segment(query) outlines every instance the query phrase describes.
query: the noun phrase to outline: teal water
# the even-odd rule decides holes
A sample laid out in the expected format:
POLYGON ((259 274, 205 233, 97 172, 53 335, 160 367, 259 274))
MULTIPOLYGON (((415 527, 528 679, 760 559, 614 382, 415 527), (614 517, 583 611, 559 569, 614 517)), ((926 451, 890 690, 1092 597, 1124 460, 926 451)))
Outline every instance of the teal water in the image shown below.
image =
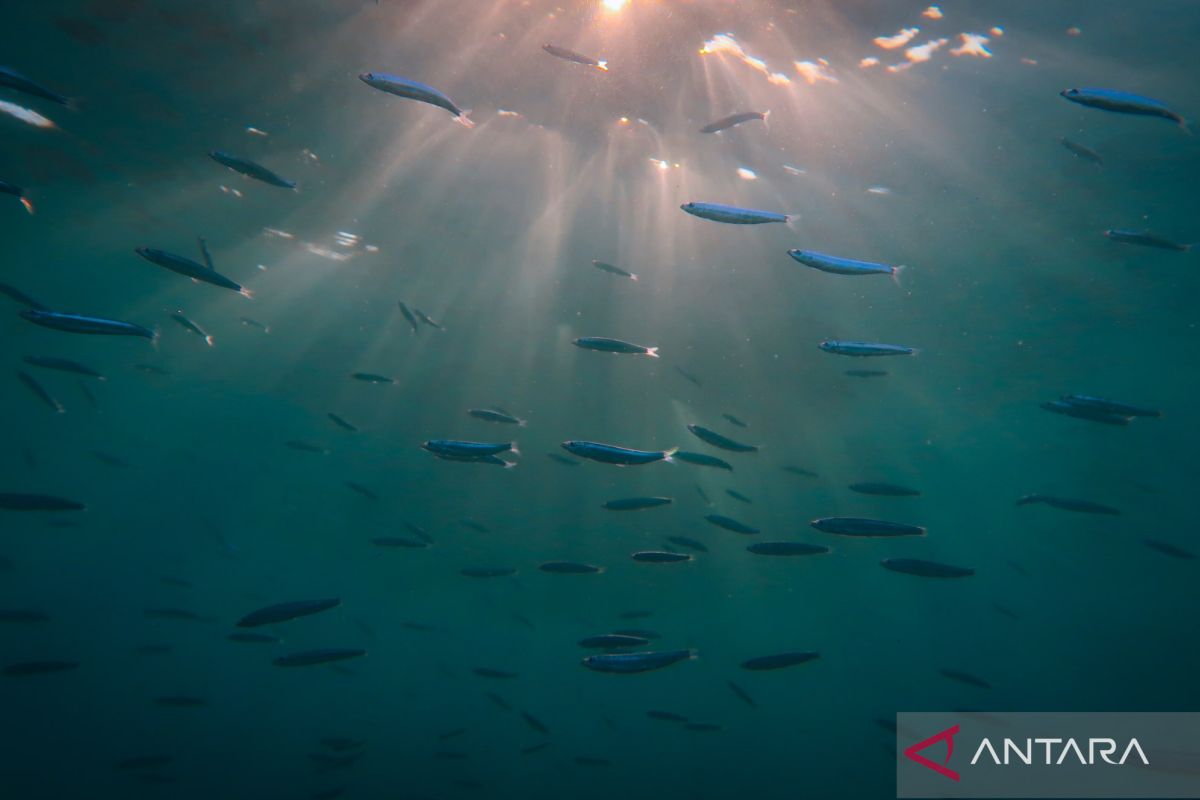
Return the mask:
POLYGON ((33 326, 2 296, 4 444, 0 491, 47 493, 87 503, 85 512, 0 512, 0 608, 41 611, 42 622, 0 622, 0 662, 73 661, 69 672, 0 676, 0 782, 11 797, 441 797, 894 797, 894 734, 879 725, 900 710, 1195 710, 1197 561, 1149 548, 1147 539, 1199 554, 1193 505, 1197 255, 1115 243, 1106 228, 1146 229, 1182 243, 1200 241, 1195 196, 1200 144, 1167 121, 1087 109, 1056 96, 1071 86, 1113 87, 1162 99, 1190 119, 1200 115, 1193 60, 1200 15, 1193 3, 943 3, 937 20, 919 3, 634 0, 614 10, 595 2, 168 2, 164 0, 83 0, 6 7, 0 62, 78 101, 76 110, 0 87, 0 100, 47 117, 50 129, 0 113, 0 179, 25 187, 37 214, 0 194, 1 280, 55 309, 126 319, 160 331, 159 341, 74 335, 33 326), (655 630, 654 649, 694 648, 696 659, 635 676, 584 670, 578 639, 623 628, 655 630), (567 438, 711 453, 732 463, 732 473, 683 463, 626 467, 550 460, 567 438), (252 301, 150 265, 132 252, 144 245, 199 259, 195 237, 206 237, 219 271, 254 291, 252 301), (1121 428, 1047 413, 1038 404, 1075 392, 1163 410, 1121 428), (340 597, 338 609, 264 628, 282 643, 229 642, 241 616, 274 602, 340 597), (469 131, 442 110, 372 90, 356 76, 386 71, 435 85, 472 113, 469 131), (433 437, 520 442, 515 469, 437 460, 419 446, 433 437), (923 538, 857 539, 820 533, 807 523, 821 516, 869 516, 926 526, 923 538), (789 260, 789 247, 907 266, 900 281, 824 274, 789 260), (691 217, 678 207, 695 200, 800 214, 792 225, 730 226, 691 217), (213 148, 256 160, 301 185, 297 193, 242 178, 206 157, 213 148), (918 346, 918 356, 855 360, 819 351, 828 337, 918 346), (880 560, 915 557, 974 568, 969 578, 939 580, 885 571, 880 560), (366 648, 368 656, 333 666, 275 667, 279 655, 319 647, 366 648), (570 344, 576 336, 608 336, 660 347, 661 359, 587 352, 570 344), (669 535, 706 543, 689 564, 638 564, 630 553, 663 548, 669 535), (747 553, 747 544, 781 539, 829 546, 829 555, 777 559, 747 553), (1034 492, 1118 507, 1119 517, 1013 503, 1034 492), (23 356, 69 357, 104 372, 104 382, 24 365, 23 356), (819 659, 780 671, 747 672, 743 660, 788 651, 819 651, 819 659), (693 422, 762 447, 756 454, 718 451, 689 434, 693 422), (946 39, 924 62, 871 40, 918 26, 907 48, 946 39), (601 509, 603 501, 638 495, 673 496, 671 506, 626 514, 601 509), (700 126, 737 111, 771 110, 768 120, 705 136, 700 126), (371 538, 410 535, 406 521, 434 539, 427 549, 380 549, 371 538), (521 429, 472 419, 465 411, 498 404, 529 422, 521 429), (919 497, 873 497, 848 490, 861 480, 917 487, 919 497), (608 60, 607 72, 550 57, 547 41, 608 60), (537 566, 555 559, 603 565, 600 575, 551 575, 537 566), (349 763, 332 765, 325 737, 362 739, 349 763), (410 330, 396 302, 422 309, 446 328, 410 330), (703 732, 645 716, 657 708, 721 728, 703 732), (16 378, 28 372, 67 410, 58 415, 16 378), (762 529, 745 537, 709 525, 716 512, 762 529), (964 33, 986 36, 989 55, 953 54, 964 33), (1102 154, 1100 168, 1059 146, 1064 136, 1102 154), (212 348, 169 318, 179 311, 213 335, 212 348), (462 568, 515 567, 512 577, 468 578, 462 568), (591 268, 595 258, 639 274, 637 283, 591 268), (943 668, 983 678, 990 690, 945 678, 943 668), (122 759, 160 755, 165 765, 121 769, 122 759), (163 695, 201 698, 197 708, 161 707, 163 695), (389 375, 392 386, 353 381, 354 371, 389 375), (193 612, 193 621, 146 614, 154 608, 193 612), (884 377, 848 377, 846 369, 886 369, 884 377), (746 57, 710 43, 727 33, 746 57))

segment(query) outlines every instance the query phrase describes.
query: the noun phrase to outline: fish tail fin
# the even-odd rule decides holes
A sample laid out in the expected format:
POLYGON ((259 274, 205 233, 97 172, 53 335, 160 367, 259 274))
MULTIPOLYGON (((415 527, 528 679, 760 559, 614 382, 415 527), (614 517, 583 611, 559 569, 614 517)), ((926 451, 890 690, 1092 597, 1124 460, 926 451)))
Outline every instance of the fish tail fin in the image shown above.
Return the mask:
POLYGON ((1190 136, 1194 135, 1192 130, 1188 122, 1185 118, 1181 117, 1177 121, 1178 125, 1182 131, 1186 134, 1190 136))
POLYGON ((157 352, 159 349, 159 344, 161 336, 161 327, 157 325, 152 329, 151 345, 157 352))
POLYGON ((769 124, 768 119, 770 114, 770 110, 765 110, 767 111, 762 112, 762 120, 764 124, 764 128, 766 128, 769 132, 769 124))
POLYGON ((653 358, 658 358, 660 357, 658 353, 659 347, 646 347, 646 355, 647 355, 653 358))
POLYGON ((514 441, 510 443, 509 451, 516 455, 521 455, 517 442, 514 441))
POLYGON ((78 97, 67 98, 63 104, 67 109, 75 113, 82 113, 86 108, 86 104, 82 98, 78 97))
POLYGON ((211 334, 207 334, 203 337, 206 344, 210 347, 214 346, 214 338, 211 334))
POLYGON ((639 279, 637 274, 630 273, 630 279, 634 281, 638 281, 639 279))
POLYGON ((672 447, 665 451, 664 452, 663 462, 664 461, 668 463, 676 463, 674 456, 678 451, 680 449, 677 447, 672 447))
POLYGON ((527 420, 519 420, 517 424, 518 424, 518 427, 526 427, 527 425, 527 420))
POLYGON ((468 117, 472 110, 470 109, 459 110, 459 113, 454 117, 454 121, 468 129, 473 129, 476 123, 468 117))
POLYGON ((901 286, 900 276, 900 272, 906 269, 906 265, 897 265, 892 267, 891 276, 892 280, 897 286, 901 286))
POLYGON ((607 61, 603 60, 599 60, 596 65, 597 69, 606 72, 608 71, 607 61))
POLYGON ((24 207, 28 214, 32 215, 36 212, 33 204, 28 197, 22 196, 19 199, 20 204, 24 207))
POLYGON ((517 467, 517 462, 508 461, 504 461, 504 469, 511 469, 517 467))
POLYGON ((798 213, 793 214, 789 214, 785 215, 785 222, 788 226, 794 230, 796 227, 794 223, 798 221, 802 216, 798 213))
POLYGON ((248 299, 253 299, 254 293, 253 291, 245 287, 241 287, 238 292, 242 296, 248 299))

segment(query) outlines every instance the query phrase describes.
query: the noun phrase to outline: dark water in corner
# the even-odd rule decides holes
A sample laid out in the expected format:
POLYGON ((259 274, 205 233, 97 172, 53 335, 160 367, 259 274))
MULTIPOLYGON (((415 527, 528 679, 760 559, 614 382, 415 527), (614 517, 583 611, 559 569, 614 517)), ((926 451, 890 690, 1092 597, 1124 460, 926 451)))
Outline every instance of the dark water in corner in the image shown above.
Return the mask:
POLYGON ((87 503, 84 513, 0 513, 0 609, 40 611, 45 621, 0 622, 0 662, 71 661, 73 671, 0 678, 0 794, 6 797, 312 798, 601 797, 893 797, 893 735, 876 722, 902 710, 1194 710, 1197 578, 1194 484, 1198 256, 1109 242, 1105 228, 1148 229, 1183 243, 1200 240, 1196 198, 1200 143, 1166 121, 1087 110, 1056 95, 1070 86, 1108 86, 1164 99, 1186 116, 1200 115, 1194 56, 1200 11, 1192 2, 944 2, 937 20, 919 3, 634 0, 614 10, 592 1, 99 0, 6 5, 0 62, 78 100, 78 111, 0 88, 0 178, 26 188, 37 214, 0 195, 1 280, 56 309, 115 317, 162 330, 159 342, 71 335, 33 326, 2 296, 4 442, 0 491, 52 493, 87 503), (698 658, 643 675, 605 675, 581 668, 579 638, 634 626, 661 633, 653 649, 694 648, 698 658), (711 452, 735 467, 563 465, 548 458, 566 438, 711 452), (219 271, 255 291, 253 300, 164 271, 133 254, 146 245, 198 259, 195 237, 206 237, 219 271), (243 614, 275 602, 338 596, 340 608, 270 627, 278 645, 227 641, 243 614), (1074 391, 1163 410, 1123 428, 1046 413, 1038 404, 1074 391), (442 110, 382 94, 356 80, 362 71, 392 72, 439 86, 477 123, 468 131, 442 110), (516 469, 436 460, 418 446, 430 437, 519 441, 516 469), (901 281, 823 274, 788 259, 791 247, 908 266, 901 281), (927 526, 925 538, 848 539, 808 527, 822 516, 871 516, 927 526), (683 214, 689 200, 799 213, 795 225, 728 226, 683 214), (877 340, 921 347, 918 357, 851 360, 816 349, 824 338, 877 340), (209 149, 230 150, 301 183, 297 193, 245 179, 208 159, 209 149), (333 667, 277 668, 274 657, 315 647, 366 648, 368 656, 333 667), (710 549, 686 564, 638 564, 630 553, 663 547, 669 535, 698 539, 710 549), (939 581, 881 569, 894 556, 974 567, 971 578, 939 581), (575 336, 612 336, 661 348, 661 360, 582 351, 575 336), (744 550, 754 540, 796 540, 832 547, 825 556, 771 559, 744 550), (1033 492, 1119 507, 1120 517, 1013 503, 1033 492), (22 364, 26 355, 69 357, 104 372, 103 383, 22 364), (819 651, 820 659, 781 671, 746 672, 743 660, 786 651, 819 651), (757 454, 722 453, 693 438, 690 422, 763 446, 757 454), (770 117, 712 137, 698 127, 735 111, 770 109, 770 117), (674 497, 666 507, 621 515, 600 503, 637 494, 674 497), (871 497, 846 489, 868 479, 920 488, 918 498, 871 497), (529 421, 519 430, 469 418, 465 410, 496 404, 529 421), (435 540, 427 549, 379 549, 371 538, 409 535, 407 521, 435 540), (547 41, 607 59, 607 72, 549 57, 547 41), (561 576, 538 571, 550 559, 604 565, 601 575, 561 576), (401 299, 442 323, 414 334, 396 308, 401 299), (655 708, 721 727, 705 732, 646 717, 655 708), (16 378, 25 370, 67 409, 58 415, 16 378), (718 512, 762 529, 746 537, 707 524, 718 512), (1060 147, 1063 135, 1102 154, 1102 169, 1060 147), (212 348, 169 318, 180 311, 213 335, 212 348), (513 577, 465 578, 463 567, 515 567, 513 577), (640 274, 636 283, 591 268, 595 258, 640 274), (363 740, 340 764, 326 737, 363 740), (889 50, 871 42, 914 26, 911 41, 889 50), (990 690, 945 678, 943 668, 981 677, 990 690), (42 129, 12 115, 24 108, 56 124, 42 129), (393 386, 351 380, 358 371, 394 377, 393 386), (141 756, 170 756, 159 766, 118 767, 141 756), (202 700, 198 708, 159 705, 175 695, 202 700))

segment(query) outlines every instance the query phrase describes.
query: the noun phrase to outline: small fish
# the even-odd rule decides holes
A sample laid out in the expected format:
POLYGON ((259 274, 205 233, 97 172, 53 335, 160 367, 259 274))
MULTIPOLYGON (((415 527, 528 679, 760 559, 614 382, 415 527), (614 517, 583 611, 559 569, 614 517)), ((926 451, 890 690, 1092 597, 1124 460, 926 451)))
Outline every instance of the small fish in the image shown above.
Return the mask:
POLYGON ((66 511, 83 510, 87 508, 83 503, 52 495, 21 493, 0 492, 0 510, 23 511, 66 511))
POLYGON ((433 539, 424 529, 417 525, 408 521, 403 521, 403 526, 411 533, 428 544, 433 544, 433 539))
POLYGON ((256 627, 269 624, 274 624, 317 613, 334 608, 341 605, 341 600, 337 598, 328 599, 293 601, 278 604, 259 609, 244 616, 237 622, 237 627, 244 628, 256 627))
POLYGON ((406 621, 401 623, 402 627, 411 630, 422 632, 432 632, 436 630, 434 627, 423 623, 411 621, 406 621))
POLYGON ((700 133, 710 134, 720 132, 750 121, 761 120, 766 124, 770 111, 758 112, 751 111, 736 113, 722 118, 708 124, 699 129, 700 133))
POLYGON ((240 173, 248 177, 274 186, 293 190, 297 190, 297 183, 283 178, 267 168, 255 162, 218 150, 212 150, 208 155, 216 162, 232 170, 240 173))
POLYGON ((864 494, 882 496, 919 496, 921 491, 914 489, 884 482, 861 482, 849 485, 848 488, 853 491, 864 494))
POLYGON ((690 561, 694 558, 689 554, 675 553, 663 551, 638 551, 631 555, 633 560, 646 563, 676 563, 690 561))
POLYGON ((716 526, 736 533, 749 535, 760 533, 760 529, 751 526, 729 517, 716 514, 705 515, 707 521, 716 526))
POLYGON ((267 634, 251 632, 237 632, 228 635, 226 638, 230 641, 242 643, 276 644, 282 641, 279 637, 267 634))
POLYGON ((580 647, 591 649, 605 649, 625 647, 639 647, 648 644, 649 640, 641 637, 618 634, 605 634, 586 637, 577 642, 580 647))
POLYGON ((562 443, 562 447, 574 455, 587 459, 620 466, 649 464, 658 461, 673 462, 673 456, 677 448, 661 451, 650 451, 638 450, 594 442, 577 440, 569 440, 562 443))
POLYGON ((727 488, 725 491, 728 496, 747 504, 753 504, 752 500, 743 494, 732 489, 727 488))
POLYGON ((412 80, 385 73, 363 73, 358 76, 361 81, 374 88, 399 97, 429 104, 443 109, 454 115, 454 120, 468 129, 473 128, 475 123, 468 118, 470 111, 461 109, 451 101, 449 97, 437 89, 412 80))
POLYGON ((860 537, 924 536, 927 531, 924 527, 908 524, 863 518, 841 517, 816 518, 809 523, 815 529, 832 534, 860 537))
POLYGON ((493 692, 487 692, 486 695, 492 703, 502 710, 507 711, 511 711, 512 707, 504 698, 493 692))
POLYGON ((1196 554, 1192 552, 1172 544, 1158 540, 1144 538, 1142 541, 1146 546, 1156 551, 1175 558, 1186 560, 1192 560, 1196 558, 1196 554))
POLYGON ((1106 515, 1121 515, 1121 511, 1116 508, 1091 501, 1036 494, 1021 496, 1014 505, 1045 504, 1057 509, 1083 513, 1106 515))
POLYGON ((735 416, 727 413, 723 413, 722 417, 735 426, 742 428, 747 428, 749 425, 735 416))
POLYGON ((408 322, 414 334, 419 334, 419 321, 408 306, 402 301, 398 301, 398 307, 406 321, 408 322))
POLYGON ((595 574, 603 572, 603 567, 596 566, 579 562, 563 561, 544 562, 537 568, 542 571, 553 574, 595 574))
POLYGON ((548 727, 530 713, 524 711, 520 712, 523 719, 532 729, 544 735, 550 735, 550 731, 548 727))
POLYGON ((12 663, 5 666, 2 671, 5 676, 26 676, 55 673, 74 670, 80 666, 78 662, 59 660, 41 660, 36 661, 12 663))
POLYGON ((34 377, 23 371, 17 370, 16 374, 23 384, 36 396, 44 403, 59 414, 63 414, 66 410, 59 401, 52 396, 34 377))
POLYGON ((1146 417, 1157 418, 1162 416, 1162 412, 1158 410, 1129 404, 1098 397, 1072 394, 1073 395, 1062 395, 1061 400, 1077 407, 1094 410, 1103 413, 1129 417, 1146 417))
POLYGON ((1097 152, 1081 144, 1075 142, 1064 137, 1060 137, 1057 141, 1066 149, 1077 157, 1099 166, 1103 166, 1103 159, 1097 152))
POLYGON ((20 203, 30 215, 35 214, 33 204, 27 196, 22 188, 5 181, 0 181, 0 193, 17 197, 20 203))
POLYGON ((208 706, 208 701, 204 698, 189 696, 162 696, 154 698, 154 704, 162 707, 179 708, 196 708, 208 706))
POLYGON ((753 698, 740 686, 731 680, 727 680, 727 685, 733 693, 749 706, 753 708, 758 706, 753 698))
POLYGON ((96 335, 135 336, 157 341, 157 333, 137 324, 112 319, 53 311, 36 308, 31 308, 20 312, 20 316, 26 320, 42 326, 66 332, 96 335))
POLYGON ((266 333, 270 332, 270 327, 249 317, 243 316, 239 318, 242 324, 246 326, 256 328, 266 333))
POLYGON ((452 461, 486 463, 498 465, 508 468, 516 467, 515 463, 498 458, 497 453, 510 452, 516 455, 520 454, 516 442, 488 443, 453 440, 428 440, 420 446, 438 458, 452 461))
POLYGON ((546 453, 547 457, 556 462, 565 466, 574 467, 579 466, 582 462, 572 459, 557 453, 546 453))
POLYGON ((923 577, 940 578, 949 578, 968 577, 975 574, 975 570, 931 561, 906 558, 889 558, 880 562, 883 567, 896 572, 923 577))
POLYGON ((541 743, 523 748, 522 747, 521 754, 524 755, 529 755, 543 750, 549 747, 552 744, 549 742, 541 742, 541 743))
POLYGON ((438 330, 445 330, 444 326, 441 325, 419 309, 414 307, 411 310, 421 322, 438 330))
POLYGON ((472 672, 478 676, 493 679, 513 679, 518 677, 518 673, 491 668, 481 667, 472 668, 472 672))
POLYGON ((96 396, 83 381, 77 381, 77 385, 81 392, 87 399, 93 410, 99 410, 99 405, 98 400, 96 396))
POLYGON ((349 481, 344 484, 353 491, 365 497, 370 500, 375 501, 379 500, 379 495, 368 487, 358 483, 349 481))
POLYGON ((48 307, 34 299, 19 289, 9 284, 4 283, 0 283, 0 294, 7 296, 15 302, 30 309, 49 311, 48 307))
POLYGON ((477 532, 485 534, 490 533, 491 529, 480 523, 474 520, 468 519, 459 520, 459 524, 460 524, 477 532))
POLYGON ((517 574, 517 569, 514 567, 469 567, 460 570, 460 574, 467 577, 478 578, 494 578, 511 576, 517 574))
POLYGON ((651 640, 662 638, 660 634, 647 629, 616 629, 611 632, 618 635, 635 636, 651 640))
MULTIPOLYGON (((212 267, 200 264, 188 258, 161 250, 147 247, 137 247, 134 252, 144 259, 156 265, 199 282, 203 282, 234 291, 247 298, 252 297, 252 292, 226 277, 216 272, 212 267)), ((202 246, 207 260, 207 246, 202 246)))
POLYGON ((429 543, 416 539, 410 539, 405 537, 389 536, 375 537, 370 540, 373 545, 378 547, 395 548, 422 549, 429 547, 429 543))
POLYGON ((687 717, 673 712, 657 710, 652 710, 645 712, 648 718, 664 721, 684 723, 688 721, 687 717))
POLYGON ((675 366, 675 371, 688 381, 698 388, 702 388, 702 383, 699 378, 689 372, 678 366, 675 366))
POLYGON ((850 276, 876 275, 890 275, 898 284, 900 272, 906 267, 900 265, 894 265, 844 258, 805 250, 791 249, 786 252, 791 258, 801 264, 827 273, 850 276))
POLYGON ((1086 405, 1079 405, 1072 403, 1059 400, 1040 403, 1040 408, 1055 413, 1075 418, 1116 426, 1127 426, 1132 422, 1132 417, 1101 411, 1086 405))
POLYGON ((674 457, 678 460, 687 463, 703 466, 708 466, 729 471, 733 471, 733 466, 722 459, 702 453, 697 453, 680 450, 676 452, 674 457))
POLYGON ((512 424, 522 427, 526 426, 526 421, 516 417, 503 410, 496 408, 490 408, 486 409, 469 409, 467 414, 472 417, 486 421, 494 422, 504 424, 512 424))
POLYGON ((285 446, 291 449, 299 451, 319 454, 323 455, 328 454, 329 451, 319 446, 306 442, 298 440, 290 440, 285 442, 285 446))
POLYGON ((1096 88, 1075 88, 1061 91, 1059 95, 1072 102, 1092 108, 1126 114, 1159 117, 1175 122, 1186 132, 1188 128, 1185 119, 1162 101, 1147 97, 1112 89, 1096 88))
POLYGON ((884 370, 859 369, 844 370, 844 374, 851 377, 862 378, 883 377, 888 375, 888 372, 884 370))
POLYGON ((277 666, 284 667, 307 666, 337 662, 365 656, 368 652, 364 649, 352 648, 322 648, 297 652, 278 657, 272 662, 277 666))
POLYGON ((583 666, 594 671, 621 674, 632 674, 661 669, 686 660, 697 658, 692 650, 673 650, 671 651, 648 651, 633 653, 613 653, 588 656, 582 659, 583 666))
POLYGON ((957 670, 943 668, 938 671, 943 676, 978 688, 987 689, 993 688, 989 683, 969 673, 957 670))
POLYGON ((761 542, 750 545, 746 548, 749 552, 760 555, 775 556, 803 556, 825 554, 830 552, 829 547, 798 542, 781 541, 777 542, 761 542))
POLYGON ((819 658, 819 653, 810 651, 803 652, 790 652, 753 658, 743 661, 740 666, 744 669, 752 671, 762 671, 780 669, 802 664, 819 658))
POLYGON ((49 621, 50 617, 46 614, 40 611, 29 609, 0 609, 0 623, 36 623, 49 621))
POLYGON ((45 356, 24 356, 22 360, 29 365, 92 377, 102 381, 106 379, 104 375, 92 368, 69 359, 45 356))
POLYGON ((798 218, 798 215, 793 215, 742 208, 719 204, 690 202, 679 206, 683 211, 699 218, 723 223, 747 225, 782 222, 789 223, 798 218))
POLYGON ((635 281, 638 281, 638 275, 627 271, 608 263, 594 260, 590 263, 597 269, 635 281))
POLYGON ((760 447, 735 441, 716 432, 696 424, 688 424, 687 429, 699 439, 713 446, 733 452, 757 452, 760 447))
POLYGON ((622 499, 611 500, 603 503, 602 507, 609 510, 620 511, 640 510, 664 506, 672 503, 673 499, 669 497, 631 497, 622 499))
POLYGON ((392 378, 372 373, 356 372, 351 375, 352 379, 374 384, 394 384, 395 380, 392 378))
POLYGON ((329 419, 337 426, 349 432, 358 432, 359 428, 349 422, 342 417, 332 412, 327 412, 327 418, 329 419))
POLYGON ((857 341, 831 340, 824 340, 817 346, 823 351, 840 355, 856 357, 872 357, 906 355, 917 355, 920 351, 916 348, 898 345, 857 341))
POLYGON ((608 70, 607 62, 602 60, 587 56, 566 48, 551 44, 545 44, 542 49, 547 53, 555 57, 574 63, 604 71, 608 70))
POLYGON ((196 323, 185 316, 181 313, 177 312, 170 315, 171 319, 200 338, 209 346, 213 346, 214 342, 213 337, 205 331, 196 323))
POLYGON ((10 89, 53 102, 68 107, 73 105, 70 99, 27 77, 13 68, 0 66, 0 87, 10 89))
POLYGON ((573 340, 573 344, 582 349, 618 354, 638 354, 645 355, 655 358, 659 357, 658 352, 659 347, 649 347, 606 337, 581 337, 573 340))
POLYGON ((682 547, 698 552, 706 553, 710 550, 700 541, 687 537, 681 536, 670 536, 666 538, 668 542, 677 546, 682 547))
POLYGON ((1110 239, 1117 242, 1142 246, 1178 252, 1190 252, 1193 248, 1194 244, 1181 244, 1150 233, 1128 230, 1111 229, 1104 231, 1104 235, 1110 239))

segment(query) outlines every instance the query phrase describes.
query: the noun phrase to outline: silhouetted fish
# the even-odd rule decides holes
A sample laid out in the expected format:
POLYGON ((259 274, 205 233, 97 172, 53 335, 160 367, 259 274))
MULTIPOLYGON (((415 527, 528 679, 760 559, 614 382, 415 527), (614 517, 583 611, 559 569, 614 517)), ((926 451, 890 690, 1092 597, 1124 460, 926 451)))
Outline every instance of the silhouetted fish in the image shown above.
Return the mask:
POLYGON ((804 652, 790 652, 759 657, 749 659, 741 663, 741 668, 752 671, 761 671, 785 668, 809 662, 820 657, 818 652, 806 651, 804 652))
POLYGON ((278 666, 286 667, 315 665, 340 661, 364 656, 368 653, 365 649, 347 648, 323 648, 297 652, 276 658, 273 663, 278 666))
POLYGON ((880 562, 883 567, 892 571, 923 577, 940 578, 954 578, 971 576, 975 574, 974 569, 950 565, 932 561, 907 558, 889 558, 880 562))
POLYGON ((259 609, 246 615, 236 623, 238 627, 246 628, 278 623, 293 619, 318 613, 339 606, 342 602, 337 597, 327 599, 293 601, 278 604, 259 609))

